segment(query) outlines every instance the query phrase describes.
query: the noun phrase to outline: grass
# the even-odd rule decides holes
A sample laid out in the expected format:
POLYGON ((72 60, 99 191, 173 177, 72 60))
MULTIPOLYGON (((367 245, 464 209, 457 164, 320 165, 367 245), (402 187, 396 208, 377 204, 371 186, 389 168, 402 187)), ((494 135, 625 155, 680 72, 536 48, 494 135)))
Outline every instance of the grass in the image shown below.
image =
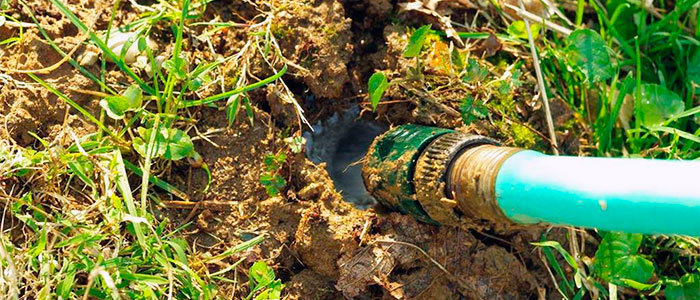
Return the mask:
MULTIPOLYGON (((73 144, 65 149, 35 136, 43 146, 43 150, 33 150, 3 141, 0 148, 1 177, 23 183, 0 197, 7 206, 4 213, 20 221, 23 225, 12 230, 12 235, 0 234, 0 261, 4 274, 0 289, 9 299, 48 298, 210 299, 217 297, 217 283, 240 284, 229 275, 237 270, 241 261, 228 265, 229 258, 263 241, 266 234, 260 234, 213 257, 203 258, 178 236, 190 223, 175 228, 167 218, 155 218, 151 202, 163 196, 151 187, 156 186, 174 197, 189 201, 188 195, 153 174, 161 174, 174 164, 186 163, 204 169, 212 180, 209 169, 195 149, 189 133, 196 122, 186 117, 188 108, 216 105, 219 100, 242 99, 250 118, 253 112, 245 93, 280 79, 288 69, 269 30, 273 14, 262 12, 262 22, 253 24, 249 40, 239 53, 190 66, 185 50, 184 35, 188 27, 206 8, 207 1, 160 2, 153 5, 138 20, 117 28, 113 24, 120 1, 114 4, 106 32, 100 33, 82 20, 63 1, 53 0, 52 4, 103 53, 99 74, 92 73, 59 48, 23 1, 24 15, 33 20, 46 42, 71 65, 100 87, 100 92, 89 92, 101 96, 99 116, 95 116, 38 75, 29 73, 30 78, 73 108, 97 128, 93 133, 80 137, 71 132, 73 144), (174 38, 172 51, 164 62, 159 62, 145 40, 156 26, 170 27, 174 38), (197 93, 217 80, 223 82, 221 66, 231 61, 238 72, 231 89, 197 100, 197 93), (249 79, 247 70, 251 56, 262 53, 266 65, 274 71, 271 77, 253 81, 249 79), (135 83, 127 87, 111 87, 105 81, 108 61, 135 83), (126 62, 124 56, 131 45, 136 45, 150 67, 152 77, 126 62), (117 31, 134 33, 121 50, 108 48, 109 36, 117 31), (141 178, 139 186, 133 186, 132 175, 141 178), (226 266, 210 272, 211 265, 226 266), (46 186, 38 190, 30 187, 46 186)), ((271 268, 262 262, 252 265, 248 298, 265 299, 278 297, 283 287, 271 268)), ((237 111, 228 114, 233 126, 239 105, 233 101, 227 104, 237 111)), ((7 47, 23 38, 21 30, 19 37, 2 41, 7 47)), ((237 24, 216 24, 217 29, 237 24)))
MULTIPOLYGON (((283 57, 274 33, 287 33, 274 22, 277 8, 261 5, 261 13, 248 23, 199 21, 208 1, 159 1, 147 7, 131 3, 141 12, 138 19, 120 26, 114 23, 121 1, 114 2, 106 31, 97 31, 61 0, 50 1, 103 55, 97 75, 62 51, 23 1, 22 17, 31 20, 45 42, 77 70, 100 87, 100 113, 93 114, 38 74, 28 74, 39 86, 51 92, 95 126, 95 132, 80 137, 70 131, 71 145, 65 148, 36 136, 41 151, 0 141, 0 177, 15 184, 0 197, 6 208, 3 213, 19 221, 21 226, 0 225, 0 291, 10 299, 59 298, 208 299, 218 297, 218 284, 240 284, 235 274, 243 261, 236 255, 265 240, 263 233, 213 256, 203 256, 177 236, 191 224, 177 226, 170 219, 155 216, 156 205, 169 196, 189 202, 187 194, 158 176, 174 166, 200 167, 212 176, 192 142, 195 122, 188 112, 201 106, 223 108, 232 127, 242 107, 251 123, 254 115, 248 92, 275 82, 284 98, 296 107, 300 127, 307 122, 289 87, 280 78, 297 65, 283 57), (237 53, 223 58, 212 51, 210 60, 191 56, 191 39, 207 42, 215 34, 232 28, 245 30, 245 40, 237 53), (148 47, 147 38, 155 32, 171 37, 172 50, 164 54, 148 47), (145 58, 150 73, 124 61, 125 53, 134 44, 145 58), (107 67, 121 71, 133 85, 107 85, 107 67), (118 31, 134 33, 121 50, 108 47, 110 36, 118 31), (263 65, 269 72, 266 78, 253 77, 249 69, 263 65), (200 98, 202 92, 217 85, 226 86, 215 94, 200 98), (194 27, 206 27, 199 37, 194 27)), ((567 12, 574 25, 568 30, 544 31, 552 23, 565 23, 558 17, 531 26, 549 99, 561 99, 573 112, 572 120, 558 126, 559 131, 572 131, 586 140, 576 155, 681 159, 698 159, 700 138, 700 34, 698 0, 654 2, 650 8, 633 1, 611 0, 605 2, 577 0, 575 10, 567 12)), ((528 57, 511 53, 529 52, 525 21, 493 22, 495 32, 457 32, 458 37, 477 44, 496 36, 506 49, 485 60, 468 51, 451 47, 445 33, 427 25, 410 31, 403 56, 413 64, 405 73, 378 72, 369 78, 369 105, 373 111, 391 102, 382 102, 383 94, 400 92, 418 107, 420 115, 446 114, 462 119, 464 125, 477 130, 482 122, 492 125, 490 134, 508 144, 548 151, 551 143, 547 135, 521 117, 522 104, 534 97, 528 57)), ((535 242, 563 299, 616 299, 620 297, 697 299, 700 279, 700 239, 678 236, 650 236, 577 230, 570 230, 565 241, 553 241, 547 232, 535 242)), ((278 299, 284 286, 262 260, 248 270, 248 299, 278 299)), ((278 194, 287 181, 278 174, 285 157, 283 152, 268 154, 262 182, 271 196, 278 194)), ((13 47, 24 38, 25 29, 21 25, 17 35, 0 41, 1 47, 13 47)), ((0 1, 0 17, 19 24, 18 20, 4 12, 8 2, 0 1)), ((325 34, 336 34, 332 27, 325 27, 325 34)))
MULTIPOLYGON (((697 22, 692 24, 688 10, 699 1, 680 1, 666 8, 665 14, 654 15, 655 8, 645 8, 621 1, 608 1, 605 8, 597 2, 586 3, 580 0, 576 23, 581 25, 581 6, 593 7, 596 16, 585 26, 592 29, 578 29, 565 39, 553 38, 541 41, 544 46, 544 69, 549 81, 551 95, 565 100, 583 120, 583 124, 592 137, 592 147, 583 151, 585 155, 642 157, 676 159, 698 159, 699 125, 693 117, 700 111, 696 90, 698 79, 690 74, 698 65, 686 63, 699 53, 697 35, 683 28, 697 27, 697 22)), ((653 297, 663 294, 668 299, 695 299, 700 296, 695 281, 700 271, 697 259, 700 239, 686 237, 647 236, 600 232, 602 239, 594 256, 589 257, 579 249, 569 249, 576 261, 566 260, 574 270, 573 276, 563 273, 561 264, 548 249, 543 249, 550 264, 556 271, 562 295, 568 299, 579 299, 587 294, 595 298, 617 298, 619 294, 636 294, 642 297, 653 297)))
MULTIPOLYGON (((536 47, 544 77, 545 89, 550 99, 563 99, 573 112, 573 119, 559 126, 558 131, 572 131, 587 139, 579 150, 571 155, 673 159, 699 159, 700 119, 700 48, 696 0, 654 3, 663 8, 641 7, 639 3, 614 0, 604 2, 579 0, 573 12, 577 29, 572 30, 540 31, 536 40, 536 47)), ((567 248, 543 235, 534 245, 538 246, 561 296, 566 299, 616 299, 620 297, 683 299, 700 299, 700 239, 680 236, 657 236, 576 230, 568 230, 567 248), (585 246, 593 241, 593 252, 585 246)), ((506 144, 547 151, 547 136, 522 121, 516 107, 523 99, 523 89, 533 89, 533 85, 524 85, 520 78, 522 61, 509 55, 497 55, 484 61, 470 59, 470 53, 442 46, 445 36, 427 25, 410 32, 403 56, 415 60, 415 65, 404 74, 375 73, 368 81, 370 104, 373 111, 382 104, 382 96, 394 85, 400 86, 399 92, 393 91, 392 98, 404 96, 415 101, 417 106, 425 105, 414 98, 432 98, 438 104, 427 110, 427 114, 440 113, 440 104, 459 108, 464 125, 475 130, 482 130, 475 122, 482 118, 495 127, 506 144), (444 93, 450 89, 456 89, 459 93, 444 93), (453 102, 462 98, 459 107, 453 102), (436 34, 444 39, 430 38, 436 34), (458 94, 469 94, 466 99, 458 94)), ((523 21, 513 21, 496 28, 513 40, 527 41, 523 21)), ((486 38, 476 33, 466 37, 474 40, 486 38)), ((532 29, 546 28, 547 24, 542 23, 532 29)), ((523 43, 516 43, 515 47, 524 47, 529 50, 523 43)), ((555 16, 549 22, 563 21, 555 16)))
MULTIPOLYGON (((552 95, 565 100, 581 118, 591 135, 593 148, 583 150, 586 155, 640 157, 678 159, 698 159, 700 128, 695 117, 700 110, 697 94, 698 78, 692 75, 698 65, 690 63, 699 52, 696 30, 687 30, 698 26, 688 11, 699 1, 679 1, 672 6, 666 2, 654 3, 665 8, 642 7, 622 1, 608 1, 603 8, 599 2, 579 2, 579 8, 583 5, 594 8, 595 15, 587 25, 590 29, 576 31, 566 39, 545 40, 544 67, 548 79, 560 78, 564 80, 548 80, 552 95), (585 57, 588 65, 581 65, 572 60, 572 53, 585 57), (570 38, 578 33, 585 34, 585 45, 570 38)), ((698 259, 700 240, 687 237, 647 236, 600 232, 596 234, 603 238, 594 256, 588 257, 579 249, 568 249, 576 258, 575 273, 573 277, 562 272, 557 259, 545 248, 547 259, 557 271, 556 278, 564 283, 559 288, 565 298, 577 299, 586 294, 601 298, 615 299, 620 295, 636 294, 643 298, 663 295, 668 299, 697 299, 700 295, 696 284, 700 271, 698 259)), ((582 23, 577 14, 577 25, 582 23)))

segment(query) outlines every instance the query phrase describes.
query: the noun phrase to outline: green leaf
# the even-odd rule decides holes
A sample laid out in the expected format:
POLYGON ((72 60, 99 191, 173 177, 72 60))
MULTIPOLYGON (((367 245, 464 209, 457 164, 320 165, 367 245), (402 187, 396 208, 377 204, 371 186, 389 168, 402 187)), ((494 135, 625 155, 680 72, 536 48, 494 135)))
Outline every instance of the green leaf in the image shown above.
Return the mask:
POLYGON ((187 257, 185 249, 186 249, 187 245, 186 241, 182 239, 172 239, 174 240, 166 241, 166 242, 171 248, 175 253, 174 257, 179 261, 183 263, 188 263, 187 257))
POLYGON ((238 112, 240 108, 240 104, 241 94, 235 94, 228 99, 228 103, 226 109, 226 113, 228 121, 228 126, 232 126, 237 116, 238 112))
POLYGON ((695 89, 695 94, 700 94, 700 49, 696 50, 694 54, 690 60, 687 65, 686 76, 689 83, 696 86, 695 89))
POLYGON ((47 227, 42 227, 41 232, 40 232, 38 241, 29 249, 28 253, 31 258, 35 258, 40 254, 46 249, 47 241, 47 227))
POLYGON ((422 49, 424 43, 427 36, 430 31, 431 25, 429 24, 421 27, 414 32, 410 38, 408 43, 403 53, 404 57, 415 57, 419 55, 422 49))
POLYGON ((490 74, 487 68, 481 66, 476 60, 472 59, 467 59, 467 63, 465 75, 462 79, 462 81, 469 83, 483 81, 490 74))
POLYGON ((254 113, 248 97, 244 96, 243 101, 244 106, 246 111, 246 114, 251 125, 252 126, 254 122, 254 113))
MULTIPOLYGON (((133 142, 133 146, 136 151, 143 157, 145 157, 148 144, 152 135, 153 128, 147 128, 142 127, 138 127, 137 131, 140 137, 134 138, 133 142)), ((167 149, 167 145, 165 142, 165 137, 162 130, 156 133, 156 139, 153 145, 155 150, 151 150, 152 157, 161 157, 165 153, 167 149)))
POLYGON ((545 242, 530 243, 533 245, 543 247, 549 247, 553 248, 558 251, 570 266, 576 270, 578 269, 578 265, 575 260, 573 256, 567 251, 556 241, 543 241, 545 242))
POLYGON ((295 136, 297 137, 288 137, 283 140, 290 148, 293 153, 297 154, 301 152, 306 142, 306 139, 300 136, 295 136))
POLYGON ((187 63, 184 58, 178 57, 174 57, 163 62, 162 66, 166 70, 171 74, 172 74, 179 80, 183 80, 187 78, 187 74, 186 67, 187 63))
POLYGON ((284 153, 280 152, 280 153, 275 155, 271 154, 266 154, 264 158, 264 163, 268 172, 274 172, 278 170, 284 162, 286 160, 286 156, 284 153))
POLYGON ((210 63, 204 63, 204 62, 200 64, 193 70, 189 76, 190 80, 187 85, 190 91, 195 91, 205 84, 210 82, 212 79, 209 72, 218 66, 224 60, 215 61, 210 63))
POLYGON ((168 133, 166 142, 168 146, 166 151, 163 157, 166 159, 175 160, 179 160, 183 158, 192 156, 194 152, 194 146, 190 138, 184 131, 177 129, 172 128, 168 129, 168 133))
POLYGON ((637 5, 631 6, 629 1, 625 0, 608 0, 607 5, 607 10, 611 16, 611 27, 621 36, 624 41, 628 41, 637 35, 637 25, 635 22, 635 16, 639 11, 640 9, 637 5))
POLYGON ((255 300, 276 300, 281 299, 281 292, 284 286, 281 282, 280 280, 275 280, 275 281, 269 284, 267 289, 259 294, 260 295, 256 296, 255 300))
POLYGON ((462 119, 464 124, 467 125, 471 124, 477 118, 482 119, 488 116, 489 111, 484 105, 479 103, 475 103, 474 98, 470 96, 465 97, 460 104, 460 110, 462 119))
POLYGON ((257 292, 261 292, 253 299, 260 300, 266 300, 281 299, 281 292, 284 287, 280 280, 275 280, 274 270, 263 261, 257 261, 251 267, 249 271, 249 286, 251 287, 251 291, 249 295, 246 299, 248 299, 257 292))
POLYGON ((255 283, 253 286, 257 287, 262 286, 262 287, 266 286, 274 281, 275 277, 274 270, 270 267, 263 261, 256 261, 251 267, 249 271, 249 279, 251 283, 255 283))
POLYGON ((100 234, 96 234, 93 232, 85 232, 80 234, 79 234, 68 239, 60 242, 55 245, 54 244, 54 248, 60 248, 68 246, 79 245, 90 243, 98 242, 104 238, 104 236, 100 234))
POLYGON ((67 165, 71 172, 77 176, 87 185, 93 188, 97 187, 94 182, 90 177, 91 174, 95 174, 93 172, 94 167, 91 161, 84 157, 80 157, 73 160, 67 162, 67 165))
POLYGON ((267 193, 271 196, 275 196, 279 194, 280 190, 284 188, 286 184, 286 180, 282 176, 278 174, 265 173, 260 176, 260 180, 261 184, 265 187, 267 193))
MULTIPOLYGON (((166 128, 160 127, 160 130, 156 133, 154 145, 155 149, 152 153, 152 157, 162 157, 171 160, 179 160, 183 158, 195 156, 194 146, 189 136, 182 130, 174 128, 166 128)), ((148 143, 153 129, 146 129, 140 126, 137 130, 140 137, 134 138, 133 143, 134 148, 141 156, 145 157, 148 143)))
POLYGON ((138 40, 138 44, 137 44, 139 52, 140 53, 144 52, 148 46, 145 36, 140 36, 138 40))
POLYGON ((665 290, 665 295, 668 300, 700 300, 700 274, 689 274, 684 275, 678 282, 674 282, 668 285, 665 290))
POLYGON ((289 66, 285 65, 280 71, 269 77, 257 82, 222 93, 208 97, 204 99, 196 100, 187 100, 182 103, 180 107, 183 108, 202 105, 206 105, 234 95, 243 93, 259 88, 276 80, 283 76, 286 72, 289 66))
POLYGON ((372 75, 368 81, 368 91, 370 99, 371 106, 373 111, 375 110, 379 103, 384 93, 388 86, 388 82, 386 77, 382 72, 377 72, 372 75))
POLYGON ((56 293, 59 298, 65 299, 69 299, 71 291, 75 283, 74 278, 75 280, 76 271, 77 267, 74 263, 67 266, 67 270, 64 277, 58 284, 56 288, 56 293))
POLYGON ((614 71, 609 54, 608 48, 604 41, 598 33, 589 29, 579 29, 571 33, 566 39, 568 45, 565 51, 568 62, 574 67, 578 68, 586 77, 587 82, 590 84, 602 81, 610 78, 614 75, 614 71))
POLYGON ((649 127, 650 132, 651 131, 655 131, 666 132, 693 141, 697 143, 700 143, 700 136, 696 135, 683 131, 679 129, 665 126, 653 126, 649 127))
MULTIPOLYGON (((518 20, 510 24, 507 29, 509 36, 513 38, 517 38, 527 40, 529 39, 526 28, 525 22, 521 20, 518 20)), ((530 30, 535 41, 538 37, 540 32, 541 25, 538 23, 534 23, 530 25, 530 30)))
POLYGON ((129 281, 151 284, 152 285, 163 285, 169 283, 168 279, 160 276, 145 274, 132 273, 125 269, 120 269, 120 275, 122 279, 129 281))
POLYGON ((617 284, 637 288, 644 288, 646 283, 651 277, 654 271, 654 267, 653 263, 637 254, 639 248, 643 237, 641 234, 611 233, 605 235, 595 255, 595 259, 593 267, 595 273, 603 280, 617 284))
POLYGON ((636 102, 640 105, 639 114, 641 124, 647 127, 662 125, 667 119, 684 111, 684 104, 681 98, 676 93, 657 84, 643 84, 641 87, 641 100, 636 102))
POLYGON ((100 101, 100 105, 106 112, 110 118, 118 120, 123 119, 126 112, 139 109, 143 103, 142 91, 138 85, 131 85, 126 89, 122 95, 110 96, 106 97, 100 101))
POLYGON ((636 284, 631 284, 631 281, 642 284, 647 282, 653 274, 654 270, 654 266, 652 262, 644 258, 640 255, 629 255, 616 260, 614 268, 616 273, 614 275, 627 285, 636 288, 641 286, 636 284))

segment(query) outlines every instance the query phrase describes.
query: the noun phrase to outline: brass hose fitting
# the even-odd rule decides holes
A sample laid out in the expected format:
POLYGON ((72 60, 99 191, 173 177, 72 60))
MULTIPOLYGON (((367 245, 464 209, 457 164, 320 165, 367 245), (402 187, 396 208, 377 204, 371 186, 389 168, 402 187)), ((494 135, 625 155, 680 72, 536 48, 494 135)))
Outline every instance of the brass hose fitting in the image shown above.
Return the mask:
POLYGON ((542 223, 597 228, 601 230, 654 234, 682 234, 700 236, 700 193, 695 178, 687 174, 700 174, 700 161, 552 156, 530 150, 502 147, 488 138, 456 132, 452 130, 413 125, 401 125, 376 138, 364 161, 363 175, 367 189, 378 201, 427 223, 449 225, 464 228, 493 228, 497 230, 518 226, 542 223))
POLYGON ((524 149, 489 145, 480 145, 465 150, 457 156, 448 169, 446 179, 446 193, 450 198, 455 200, 460 211, 473 220, 483 219, 498 223, 511 223, 502 211, 497 202, 495 192, 495 183, 498 172, 502 164, 507 158, 524 149))
POLYGON ((448 170, 453 160, 461 154, 465 150, 482 145, 496 144, 496 141, 482 136, 466 134, 457 132, 451 132, 438 137, 429 144, 419 157, 416 163, 415 172, 413 178, 417 199, 421 206, 432 219, 442 224, 458 226, 461 222, 461 217, 464 213, 454 210, 458 205, 455 197, 450 197, 446 194, 447 186, 448 170))
POLYGON ((381 204, 411 215, 426 223, 459 226, 484 220, 501 222, 507 220, 495 200, 494 182, 499 169, 505 159, 521 149, 498 146, 496 141, 486 137, 457 132, 450 130, 408 124, 396 127, 376 139, 370 148, 363 165, 363 178, 366 188, 381 204))

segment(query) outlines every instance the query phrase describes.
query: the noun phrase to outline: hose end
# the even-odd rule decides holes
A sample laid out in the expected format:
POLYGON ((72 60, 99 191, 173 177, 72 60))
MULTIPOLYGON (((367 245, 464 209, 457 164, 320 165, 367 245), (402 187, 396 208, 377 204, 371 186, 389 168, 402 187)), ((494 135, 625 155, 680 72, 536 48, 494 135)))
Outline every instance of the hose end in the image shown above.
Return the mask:
POLYGON ((422 207, 431 218, 442 224, 457 226, 464 222, 460 219, 463 214, 456 210, 457 204, 454 198, 450 198, 447 193, 447 188, 446 184, 448 176, 448 172, 453 160, 466 150, 481 145, 496 145, 497 141, 481 136, 456 132, 452 132, 439 136, 428 145, 416 162, 416 170, 413 178, 417 199, 422 207))
POLYGON ((458 155, 449 166, 446 183, 446 194, 455 201, 458 208, 462 213, 473 221, 486 220, 496 223, 513 223, 503 212, 498 203, 495 191, 495 182, 501 166, 505 160, 514 154, 523 150, 519 148, 504 147, 492 145, 482 145, 467 149, 458 155))

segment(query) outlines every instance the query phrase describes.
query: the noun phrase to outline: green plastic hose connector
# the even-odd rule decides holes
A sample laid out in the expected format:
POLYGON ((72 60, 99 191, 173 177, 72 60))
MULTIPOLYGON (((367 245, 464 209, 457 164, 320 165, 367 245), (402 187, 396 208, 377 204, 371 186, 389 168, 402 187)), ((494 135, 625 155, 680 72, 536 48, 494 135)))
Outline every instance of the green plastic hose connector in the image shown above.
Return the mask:
POLYGON ((363 167, 363 178, 368 191, 382 204, 414 216, 423 222, 456 226, 486 222, 506 224, 550 224, 576 226, 634 233, 700 235, 700 161, 552 156, 529 150, 498 146, 497 142, 488 138, 443 129, 414 125, 403 125, 394 128, 376 139, 370 148, 363 167))

